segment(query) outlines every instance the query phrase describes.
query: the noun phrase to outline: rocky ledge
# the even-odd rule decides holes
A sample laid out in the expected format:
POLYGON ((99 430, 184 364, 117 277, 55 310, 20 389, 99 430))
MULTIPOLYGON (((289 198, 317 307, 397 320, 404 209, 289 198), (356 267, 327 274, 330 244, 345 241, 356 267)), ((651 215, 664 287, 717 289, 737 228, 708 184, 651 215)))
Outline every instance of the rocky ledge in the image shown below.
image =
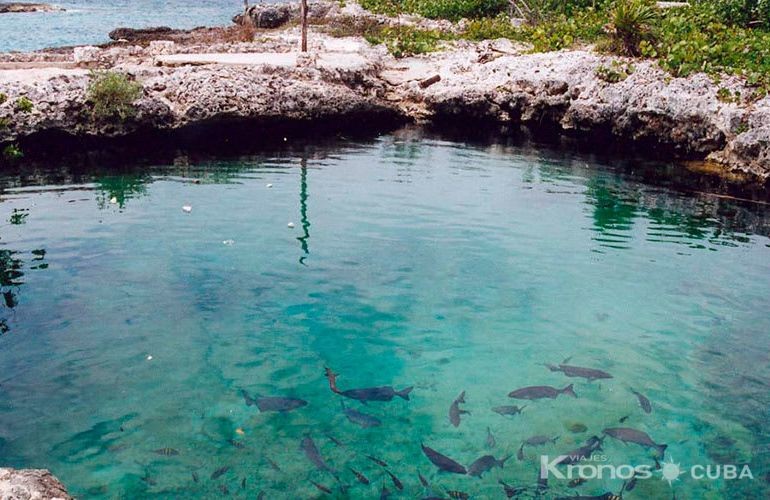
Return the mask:
POLYGON ((14 3, 0 2, 0 14, 7 13, 19 13, 42 12, 50 12, 65 11, 62 8, 48 4, 42 3, 14 3))
MULTIPOLYGON (((350 1, 343 7, 334 2, 311 5, 315 23, 310 32, 310 53, 298 55, 299 30, 292 21, 279 30, 259 30, 245 42, 233 41, 232 33, 218 40, 216 30, 205 32, 205 36, 185 36, 138 45, 124 42, 103 47, 80 47, 67 51, 0 55, 0 91, 6 98, 0 109, 0 142, 23 140, 41 132, 58 131, 77 136, 106 137, 125 136, 141 130, 172 130, 227 121, 269 122, 308 121, 330 118, 353 128, 382 119, 440 123, 468 119, 540 129, 545 128, 603 141, 637 141, 688 159, 711 159, 725 171, 746 174, 765 183, 770 177, 770 97, 761 96, 737 78, 724 77, 718 84, 704 74, 674 79, 652 61, 615 58, 584 50, 532 54, 528 47, 505 40, 448 43, 441 52, 396 60, 381 46, 372 46, 361 37, 334 38, 327 33, 334 24, 348 26, 361 22, 388 23, 386 19, 367 13, 350 1), (87 91, 93 68, 125 73, 143 85, 143 96, 135 102, 136 113, 126 120, 104 122, 94 118, 87 91), (18 106, 22 96, 31 101, 31 106, 18 106)), ((264 23, 265 16, 254 10, 246 13, 264 23)), ((296 15, 292 6, 287 13, 290 20, 296 15)), ((415 24, 432 21, 410 19, 415 24)))
POLYGON ((73 497, 68 495, 63 485, 48 470, 30 469, 18 470, 6 468, 0 468, 0 499, 7 500, 69 500, 73 497))

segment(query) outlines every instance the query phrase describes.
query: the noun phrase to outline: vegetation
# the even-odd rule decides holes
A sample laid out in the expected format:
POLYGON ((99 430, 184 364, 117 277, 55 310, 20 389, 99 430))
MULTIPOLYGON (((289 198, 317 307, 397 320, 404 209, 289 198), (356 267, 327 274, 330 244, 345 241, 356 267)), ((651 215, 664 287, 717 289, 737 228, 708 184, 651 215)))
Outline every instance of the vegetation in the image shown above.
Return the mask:
POLYGON ((33 110, 34 106, 31 100, 29 100, 25 95, 16 100, 15 106, 15 110, 19 112, 25 113, 29 113, 33 110))
MULTIPOLYGON (((620 55, 655 59, 674 76, 686 76, 696 72, 741 75, 763 95, 770 87, 770 0, 691 0, 691 7, 658 9, 653 0, 514 0, 502 2, 495 0, 363 0, 363 5, 372 11, 391 14, 416 13, 426 17, 454 20, 461 18, 470 19, 460 37, 473 40, 506 38, 531 44, 533 51, 549 51, 594 44, 597 50, 620 55), (513 26, 510 15, 526 19, 522 26, 513 26)), ((385 43, 397 55, 436 50, 440 40, 458 37, 446 33, 409 30, 381 29, 367 37, 372 41, 385 43)))
POLYGON ((19 147, 15 144, 10 144, 5 146, 2 152, 2 158, 10 161, 19 159, 23 157, 23 153, 19 147))
POLYGON ((0 92, 0 105, 4 104, 7 100, 7 95, 4 93, 0 92))
POLYGON ((93 105, 92 112, 94 118, 102 121, 119 119, 125 120, 134 116, 136 112, 134 102, 142 96, 142 85, 132 80, 126 74, 110 71, 92 73, 88 91, 88 100, 93 105))
POLYGON ((630 64, 622 64, 617 61, 613 61, 609 66, 601 65, 595 69, 595 73, 597 77, 609 83, 616 83, 624 80, 630 76, 635 70, 634 66, 630 64))

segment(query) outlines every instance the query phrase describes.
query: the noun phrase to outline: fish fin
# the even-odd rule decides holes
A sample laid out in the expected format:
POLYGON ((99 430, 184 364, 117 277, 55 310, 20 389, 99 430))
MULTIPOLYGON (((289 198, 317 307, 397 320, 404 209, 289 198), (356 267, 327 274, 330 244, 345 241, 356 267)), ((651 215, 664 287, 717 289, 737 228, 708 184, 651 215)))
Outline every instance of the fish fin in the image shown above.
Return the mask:
POLYGON ((524 460, 524 452, 523 454, 524 443, 522 443, 517 453, 517 459, 520 461, 524 460))
POLYGON ((507 460, 509 460, 512 456, 513 455, 509 455, 498 461, 500 467, 502 468, 507 460))
POLYGON ((662 444, 656 446, 656 450, 660 453, 661 457, 662 458, 663 458, 665 454, 665 450, 666 450, 668 445, 664 444, 662 444))
POLYGON ((409 395, 412 390, 413 390, 413 386, 411 386, 396 392, 396 396, 397 395, 405 400, 409 401, 410 400, 409 395))
POLYGON ((556 442, 560 437, 561 436, 557 436, 555 437, 551 440, 553 444, 554 443, 555 444, 556 442))
POLYGON ((576 393, 574 392, 573 388, 573 384, 569 384, 568 386, 564 388, 561 392, 565 394, 571 395, 572 397, 576 398, 578 397, 576 393))
POLYGON ((570 362, 573 356, 569 356, 563 360, 561 364, 566 364, 570 362))
POLYGON ((529 405, 522 405, 524 406, 520 407, 518 413, 521 414, 521 412, 529 405))

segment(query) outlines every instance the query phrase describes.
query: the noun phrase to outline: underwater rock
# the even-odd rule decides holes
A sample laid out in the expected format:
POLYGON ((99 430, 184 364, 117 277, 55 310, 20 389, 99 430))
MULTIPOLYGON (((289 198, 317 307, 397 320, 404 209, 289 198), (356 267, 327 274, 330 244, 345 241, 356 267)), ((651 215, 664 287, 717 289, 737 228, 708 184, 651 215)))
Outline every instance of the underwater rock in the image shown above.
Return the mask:
POLYGON ((61 482, 48 471, 41 469, 20 469, 0 468, 0 498, 4 499, 57 500, 68 500, 72 499, 61 482))

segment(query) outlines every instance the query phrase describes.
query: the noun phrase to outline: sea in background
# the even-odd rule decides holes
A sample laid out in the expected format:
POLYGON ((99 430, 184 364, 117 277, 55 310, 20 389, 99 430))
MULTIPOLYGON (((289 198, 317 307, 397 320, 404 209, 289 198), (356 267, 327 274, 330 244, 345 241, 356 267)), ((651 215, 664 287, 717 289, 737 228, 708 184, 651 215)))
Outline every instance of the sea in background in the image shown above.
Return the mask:
MULTIPOLYGON (((567 453, 609 427, 631 427, 666 445, 665 463, 750 466, 755 479, 697 480, 685 475, 664 481, 659 470, 622 495, 624 499, 757 499, 770 497, 770 205, 712 195, 699 174, 672 185, 682 167, 662 163, 625 161, 499 142, 480 144, 454 141, 402 131, 373 139, 301 144, 244 156, 198 157, 182 152, 165 161, 131 159, 127 164, 109 167, 90 155, 91 166, 22 166, 0 174, 0 461, 3 466, 50 468, 78 498, 215 498, 227 493, 244 498, 324 498, 312 481, 334 492, 325 498, 379 498, 383 484, 398 498, 448 497, 450 491, 466 491, 473 499, 506 498, 499 480, 524 489, 521 499, 536 496, 540 456, 567 453), (439 472, 420 450, 422 442, 466 466, 485 454, 509 459, 480 478, 439 472), (340 389, 380 386, 413 387, 408 399, 363 403, 333 394, 324 375, 325 365, 336 371, 340 389), (530 385, 568 386, 578 395, 528 402, 507 397, 511 390, 530 385), (308 405, 285 413, 257 410, 242 394, 302 398, 308 405), (591 381, 548 370, 545 365, 567 359, 574 365, 606 370, 615 378, 591 381), (331 470, 319 470, 300 448, 304 439, 312 439, 331 470), (343 414, 344 406, 380 419, 381 425, 363 428, 343 414), (463 390, 466 398, 458 428, 449 423, 449 407, 463 390), (519 415, 502 416, 494 406, 527 405, 519 415), (369 454, 384 462, 405 488, 401 491, 369 454), (632 388, 651 399, 652 413, 643 411, 632 388), (523 441, 540 434, 553 440, 521 449, 523 441), (369 477, 370 485, 360 484, 351 468, 369 477)), ((655 450, 605 437, 600 455, 608 464, 655 465, 655 450)), ((606 475, 576 487, 552 477, 540 498, 620 492, 624 481, 606 475)))
POLYGON ((108 33, 117 27, 128 27, 137 28, 155 26, 168 26, 174 28, 192 28, 198 26, 213 26, 230 24, 232 17, 243 8, 242 0, 197 0, 193 1, 169 0, 60 0, 49 3, 67 9, 63 12, 0 14, 0 52, 17 51, 29 51, 52 47, 94 44, 109 42, 108 33))

